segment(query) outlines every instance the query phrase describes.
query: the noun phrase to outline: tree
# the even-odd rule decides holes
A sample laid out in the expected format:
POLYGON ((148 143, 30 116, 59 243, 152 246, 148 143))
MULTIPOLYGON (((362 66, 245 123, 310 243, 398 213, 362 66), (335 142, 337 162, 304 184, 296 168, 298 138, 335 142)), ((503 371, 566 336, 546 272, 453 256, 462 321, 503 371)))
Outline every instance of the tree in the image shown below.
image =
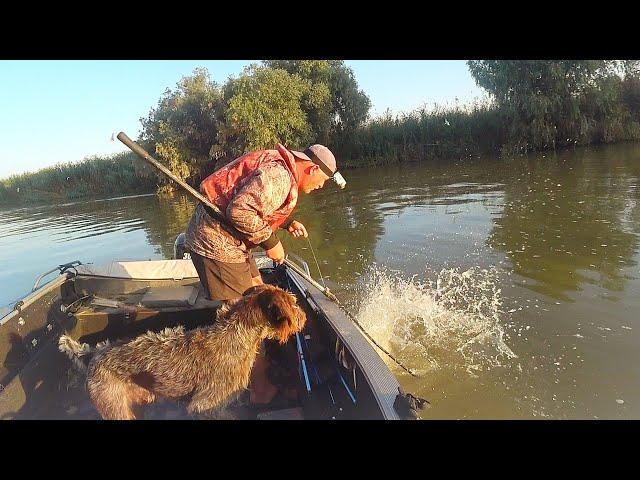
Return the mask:
POLYGON ((299 148, 309 142, 312 132, 307 120, 307 116, 302 107, 302 100, 312 95, 309 83, 302 80, 299 76, 293 75, 282 69, 262 67, 252 64, 237 78, 230 78, 224 88, 225 110, 224 117, 226 124, 221 127, 221 140, 219 148, 230 160, 248 151, 266 148, 272 148, 279 142, 289 146, 299 148))
POLYGON ((156 154, 159 160, 163 161, 173 173, 182 179, 197 183, 210 164, 215 163, 218 150, 214 148, 219 142, 218 136, 223 118, 222 94, 218 85, 210 80, 208 70, 199 67, 191 75, 180 80, 175 91, 167 89, 155 109, 151 110, 147 119, 141 118, 143 128, 141 140, 145 146, 156 154))
POLYGON ((640 61, 636 60, 627 60, 622 62, 623 64, 623 71, 624 77, 621 88, 622 91, 621 96, 623 102, 629 110, 632 117, 636 122, 640 122, 640 61))
POLYGON ((622 66, 621 66, 625 79, 632 77, 635 77, 636 79, 640 78, 640 60, 623 60, 621 62, 622 66))
POLYGON ((594 60, 528 61, 477 60, 468 62, 469 69, 477 84, 488 91, 494 98, 506 117, 505 122, 510 126, 509 137, 510 146, 516 150, 540 149, 581 142, 588 140, 588 123, 580 109, 580 100, 586 93, 598 88, 602 81, 610 76, 615 66, 615 62, 594 60))
POLYGON ((347 133, 351 133, 365 122, 368 117, 371 103, 364 91, 358 89, 358 85, 353 72, 343 61, 333 60, 329 61, 307 60, 270 60, 263 63, 268 67, 283 69, 292 74, 300 76, 304 80, 311 83, 314 94, 309 96, 304 103, 303 108, 308 115, 312 130, 318 142, 327 142, 330 137, 347 133), (326 104, 323 96, 326 88, 329 92, 330 104, 326 104))

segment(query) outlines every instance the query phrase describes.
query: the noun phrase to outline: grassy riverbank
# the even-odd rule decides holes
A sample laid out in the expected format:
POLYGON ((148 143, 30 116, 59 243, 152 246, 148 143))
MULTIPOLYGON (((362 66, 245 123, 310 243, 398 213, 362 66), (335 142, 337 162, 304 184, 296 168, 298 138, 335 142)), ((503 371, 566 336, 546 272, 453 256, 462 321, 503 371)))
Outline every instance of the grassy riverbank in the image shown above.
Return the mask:
POLYGON ((106 157, 95 156, 86 158, 82 161, 59 164, 36 171, 12 176, 6 179, 0 180, 0 205, 16 205, 42 203, 61 203, 80 199, 127 195, 153 192, 157 187, 156 177, 136 157, 133 153, 125 152, 106 157))
MULTIPOLYGON (((462 160, 475 161, 482 155, 504 155, 506 130, 501 110, 486 103, 477 103, 470 106, 447 108, 435 107, 431 112, 423 108, 401 116, 384 115, 370 121, 346 138, 337 138, 333 146, 341 169, 348 169, 424 161, 447 162, 462 160)), ((0 181, 0 205, 12 206, 25 204, 58 203, 87 198, 99 198, 155 192, 162 189, 163 182, 133 153, 125 152, 107 157, 90 157, 79 162, 60 164, 31 173, 16 175, 0 181)), ((556 146, 556 150, 592 144, 640 141, 640 124, 630 121, 617 135, 607 138, 591 137, 579 142, 556 146)), ((604 131, 606 126, 593 123, 593 132, 604 131)), ((518 155, 513 151, 506 155, 518 155)), ((198 182, 190 181, 196 187, 198 182)))
POLYGON ((393 164, 425 160, 448 161, 479 156, 485 154, 499 153, 504 140, 504 135, 499 110, 487 103, 477 102, 469 106, 444 108, 436 106, 431 110, 420 108, 408 114, 394 116, 387 114, 374 119, 337 144, 335 148, 341 165, 351 168, 393 164))

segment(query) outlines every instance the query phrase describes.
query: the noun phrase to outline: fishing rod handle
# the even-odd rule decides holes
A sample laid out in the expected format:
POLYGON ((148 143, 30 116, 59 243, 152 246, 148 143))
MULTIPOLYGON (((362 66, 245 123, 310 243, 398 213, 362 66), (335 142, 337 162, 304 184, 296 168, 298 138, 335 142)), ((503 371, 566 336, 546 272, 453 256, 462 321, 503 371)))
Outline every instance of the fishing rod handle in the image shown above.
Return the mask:
POLYGON ((176 176, 162 164, 155 159, 139 145, 128 137, 124 132, 120 132, 116 137, 127 146, 135 153, 155 168, 159 170, 172 180, 179 184, 185 191, 204 205, 207 213, 218 220, 223 226, 227 230, 238 238, 244 238, 247 236, 239 231, 229 223, 225 216, 216 205, 209 201, 206 197, 176 176))
POLYGON ((217 207, 214 205, 205 197, 185 182, 176 176, 162 164, 155 159, 139 145, 128 137, 124 132, 120 132, 117 136, 117 138, 139 156, 184 188, 189 193, 219 215, 222 215, 217 207))

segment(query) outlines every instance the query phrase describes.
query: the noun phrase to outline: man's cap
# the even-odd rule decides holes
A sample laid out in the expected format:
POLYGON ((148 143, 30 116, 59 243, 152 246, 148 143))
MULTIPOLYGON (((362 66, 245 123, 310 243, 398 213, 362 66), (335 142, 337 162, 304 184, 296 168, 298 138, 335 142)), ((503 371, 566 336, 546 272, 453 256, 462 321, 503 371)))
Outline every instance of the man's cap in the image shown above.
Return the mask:
POLYGON ((291 151, 292 154, 297 157, 304 160, 310 161, 318 165, 320 168, 327 176, 332 177, 337 170, 337 166, 335 157, 331 151, 325 146, 318 144, 314 144, 308 148, 303 152, 295 151, 291 151))

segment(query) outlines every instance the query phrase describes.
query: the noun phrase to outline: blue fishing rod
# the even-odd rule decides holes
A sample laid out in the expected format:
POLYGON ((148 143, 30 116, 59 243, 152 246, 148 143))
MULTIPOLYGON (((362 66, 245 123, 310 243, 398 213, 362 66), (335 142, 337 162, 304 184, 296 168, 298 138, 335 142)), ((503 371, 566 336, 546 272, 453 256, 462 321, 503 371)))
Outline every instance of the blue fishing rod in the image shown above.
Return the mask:
POLYGON ((298 356, 300 361, 304 377, 305 384, 306 386, 307 392, 311 392, 311 387, 308 372, 300 338, 300 334, 299 332, 295 334, 298 356))

